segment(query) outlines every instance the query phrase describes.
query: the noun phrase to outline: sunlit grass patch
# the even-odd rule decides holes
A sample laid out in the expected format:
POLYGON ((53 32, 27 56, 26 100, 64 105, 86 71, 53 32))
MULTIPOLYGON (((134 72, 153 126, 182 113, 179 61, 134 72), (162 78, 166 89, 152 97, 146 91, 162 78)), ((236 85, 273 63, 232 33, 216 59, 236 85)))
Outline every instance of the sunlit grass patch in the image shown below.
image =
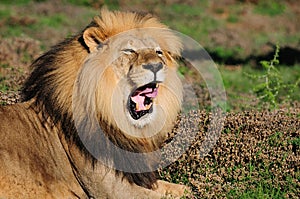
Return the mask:
POLYGON ((283 13, 284 13, 285 9, 286 9, 284 4, 282 2, 273 0, 267 0, 263 1, 258 1, 258 3, 256 7, 254 8, 254 12, 265 15, 274 16, 279 15, 283 13))

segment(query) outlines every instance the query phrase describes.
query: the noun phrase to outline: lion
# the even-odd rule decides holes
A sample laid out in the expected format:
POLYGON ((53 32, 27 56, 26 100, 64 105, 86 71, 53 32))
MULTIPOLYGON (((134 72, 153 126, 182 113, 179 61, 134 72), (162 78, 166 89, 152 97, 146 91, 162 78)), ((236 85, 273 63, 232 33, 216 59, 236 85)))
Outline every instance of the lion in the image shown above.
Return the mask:
POLYGON ((174 184, 157 179, 157 171, 160 157, 158 152, 168 132, 172 130, 181 107, 183 89, 177 71, 176 56, 180 55, 182 45, 179 38, 153 16, 149 14, 102 9, 87 27, 78 34, 67 39, 56 45, 32 63, 32 71, 22 89, 22 102, 14 105, 0 107, 0 198, 161 198, 169 194, 175 197, 181 197, 187 189, 184 185, 174 184), (132 154, 138 155, 131 158, 132 154))

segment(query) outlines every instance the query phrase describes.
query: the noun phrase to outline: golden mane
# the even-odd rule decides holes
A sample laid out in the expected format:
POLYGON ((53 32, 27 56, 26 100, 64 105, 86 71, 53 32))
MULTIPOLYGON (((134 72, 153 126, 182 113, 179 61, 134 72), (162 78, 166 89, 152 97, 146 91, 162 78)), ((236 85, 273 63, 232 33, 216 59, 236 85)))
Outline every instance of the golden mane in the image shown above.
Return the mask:
MULTIPOLYGON (((32 107, 44 117, 45 121, 49 121, 49 119, 63 131, 64 135, 69 142, 76 144, 79 149, 92 161, 97 161, 89 153, 76 133, 76 128, 74 124, 72 112, 72 100, 74 88, 78 74, 81 70, 82 66, 86 63, 88 57, 91 52, 104 42, 110 38, 126 31, 134 29, 155 29, 151 36, 159 43, 162 49, 169 53, 169 55, 180 55, 181 44, 177 36, 150 14, 142 14, 131 12, 122 12, 116 11, 112 12, 105 9, 101 10, 100 16, 96 16, 90 24, 80 33, 64 41, 53 47, 46 53, 37 59, 32 65, 33 70, 26 82, 22 90, 22 95, 23 101, 33 101, 32 107)), ((153 140, 141 139, 129 139, 118 129, 107 124, 103 121, 101 124, 104 131, 109 132, 108 136, 121 148, 133 152, 138 152, 151 151, 157 148, 156 144, 153 140)), ((131 182, 147 188, 152 188, 153 184, 156 180, 155 173, 151 172, 147 173, 122 173, 131 182)), ((145 159, 145 165, 141 166, 148 166, 150 170, 156 164, 145 159)), ((169 109, 173 117, 169 120, 174 120, 178 111, 176 106, 176 109, 169 109)), ((102 142, 99 143, 104 151, 107 143, 102 142)), ((111 158, 112 155, 108 150, 107 157, 111 158)), ((181 102, 176 102, 178 107, 181 102)), ((135 165, 134 161, 129 164, 135 165)), ((163 99, 167 101, 173 99, 163 99)), ((123 158, 119 156, 115 158, 123 158)), ((174 121, 167 121, 169 123, 174 121)), ((127 161, 126 159, 121 161, 127 161)))
POLYGON ((100 15, 95 17, 91 25, 97 27, 97 34, 102 41, 103 41, 113 36, 126 31, 134 29, 143 29, 148 28, 157 29, 163 32, 165 34, 157 35, 153 35, 158 41, 162 46, 162 48, 171 52, 175 53, 179 56, 182 46, 182 44, 174 34, 173 32, 169 31, 162 31, 165 30, 169 30, 167 26, 159 22, 157 18, 150 14, 131 12, 125 12, 117 11, 111 12, 106 9, 102 9, 100 15))

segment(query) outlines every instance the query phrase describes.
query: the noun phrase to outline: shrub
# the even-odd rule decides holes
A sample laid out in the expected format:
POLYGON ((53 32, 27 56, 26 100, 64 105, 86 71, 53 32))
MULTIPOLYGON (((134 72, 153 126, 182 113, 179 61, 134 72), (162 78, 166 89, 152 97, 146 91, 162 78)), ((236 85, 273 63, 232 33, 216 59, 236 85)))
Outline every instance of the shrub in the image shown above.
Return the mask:
POLYGON ((299 84, 300 80, 299 78, 295 83, 288 83, 284 81, 277 67, 279 64, 279 52, 280 48, 277 44, 274 56, 272 60, 268 61, 263 60, 260 63, 263 68, 263 74, 259 75, 251 74, 245 74, 249 77, 258 81, 258 84, 254 85, 252 89, 257 96, 261 105, 266 103, 269 104, 270 108, 277 108, 279 103, 283 101, 287 102, 291 100, 291 95, 295 90, 299 84))

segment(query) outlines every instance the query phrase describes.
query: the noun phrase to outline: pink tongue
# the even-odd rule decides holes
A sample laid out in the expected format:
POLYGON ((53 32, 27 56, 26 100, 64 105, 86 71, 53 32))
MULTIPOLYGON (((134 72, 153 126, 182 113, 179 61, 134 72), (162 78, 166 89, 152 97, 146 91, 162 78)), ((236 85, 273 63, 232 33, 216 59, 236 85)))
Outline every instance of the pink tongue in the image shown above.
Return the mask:
POLYGON ((149 108, 148 106, 148 108, 144 105, 145 97, 146 96, 150 98, 153 98, 157 96, 157 88, 154 89, 150 88, 146 88, 146 89, 142 91, 136 95, 131 97, 131 100, 136 103, 136 111, 148 110, 149 108))
POLYGON ((146 88, 145 90, 140 93, 139 94, 139 95, 144 94, 145 94, 145 96, 152 98, 156 97, 157 95, 157 88, 154 89, 150 88, 146 88))

